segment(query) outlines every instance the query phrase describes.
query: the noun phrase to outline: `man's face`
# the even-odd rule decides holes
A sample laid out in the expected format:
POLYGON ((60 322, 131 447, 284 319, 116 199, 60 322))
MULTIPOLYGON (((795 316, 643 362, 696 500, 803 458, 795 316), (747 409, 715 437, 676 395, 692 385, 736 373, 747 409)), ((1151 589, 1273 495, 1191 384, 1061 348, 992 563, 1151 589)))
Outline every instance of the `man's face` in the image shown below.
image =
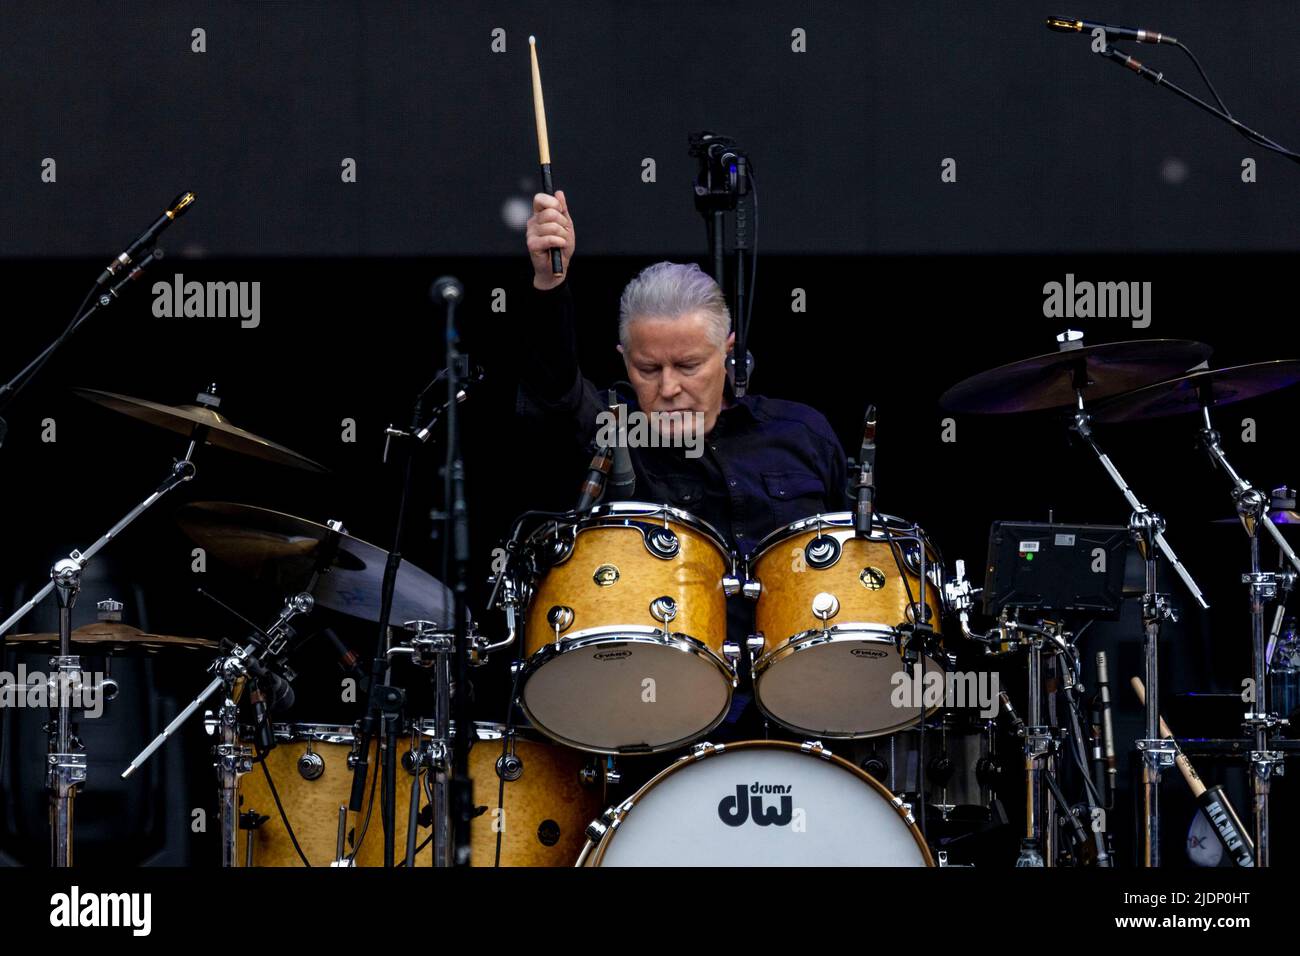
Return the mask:
MULTIPOLYGON (((725 377, 725 358, 735 336, 728 336, 725 348, 720 348, 710 336, 710 323, 702 312, 694 312, 671 318, 646 316, 635 317, 628 325, 629 342, 626 349, 620 346, 641 410, 648 413, 657 412, 697 413, 703 414, 705 434, 713 429, 722 406, 725 377)), ((673 426, 674 437, 680 437, 677 424, 673 426)))

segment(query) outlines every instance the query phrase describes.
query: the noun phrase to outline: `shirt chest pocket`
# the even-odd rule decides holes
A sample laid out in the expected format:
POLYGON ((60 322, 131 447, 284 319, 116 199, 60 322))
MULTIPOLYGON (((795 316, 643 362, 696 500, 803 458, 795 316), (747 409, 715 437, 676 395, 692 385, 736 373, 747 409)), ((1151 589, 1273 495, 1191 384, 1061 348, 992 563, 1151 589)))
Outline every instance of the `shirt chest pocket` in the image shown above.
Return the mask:
POLYGON ((778 472, 763 472, 760 477, 772 511, 774 525, 785 524, 822 511, 825 507, 826 490, 824 480, 809 472, 799 471, 782 471, 778 472))

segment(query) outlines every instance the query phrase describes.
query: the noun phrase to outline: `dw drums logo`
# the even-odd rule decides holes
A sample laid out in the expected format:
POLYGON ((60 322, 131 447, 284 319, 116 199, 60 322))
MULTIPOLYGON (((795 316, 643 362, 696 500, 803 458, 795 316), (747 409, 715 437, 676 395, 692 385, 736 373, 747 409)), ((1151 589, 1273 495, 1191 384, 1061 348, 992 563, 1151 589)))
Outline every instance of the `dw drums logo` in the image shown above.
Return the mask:
POLYGON ((727 826, 740 827, 751 819, 759 826, 786 826, 790 824, 794 813, 791 785, 764 785, 756 782, 751 785, 740 784, 736 786, 735 793, 722 799, 718 806, 718 816, 727 826), (764 807, 763 794, 780 795, 779 807, 764 807))

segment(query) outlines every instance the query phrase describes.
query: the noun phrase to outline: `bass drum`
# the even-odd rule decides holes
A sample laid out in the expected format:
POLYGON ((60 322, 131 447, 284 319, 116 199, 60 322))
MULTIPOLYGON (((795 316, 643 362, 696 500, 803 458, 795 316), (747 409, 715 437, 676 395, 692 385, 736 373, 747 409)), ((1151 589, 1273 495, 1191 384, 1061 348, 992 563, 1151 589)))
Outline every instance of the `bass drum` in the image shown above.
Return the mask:
POLYGON ((932 856, 906 806, 872 777, 818 745, 774 741, 749 741, 723 745, 704 744, 657 775, 630 799, 608 811, 588 828, 588 843, 579 862, 592 866, 934 866, 932 856))

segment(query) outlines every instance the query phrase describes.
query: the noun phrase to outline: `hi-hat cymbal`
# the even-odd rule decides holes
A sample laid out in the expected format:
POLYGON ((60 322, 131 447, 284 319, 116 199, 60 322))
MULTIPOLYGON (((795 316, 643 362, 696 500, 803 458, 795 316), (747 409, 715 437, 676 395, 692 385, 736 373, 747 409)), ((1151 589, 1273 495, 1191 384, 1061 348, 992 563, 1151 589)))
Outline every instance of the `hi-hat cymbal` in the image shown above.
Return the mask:
POLYGON ((1086 400, 1094 401, 1126 392, 1178 375, 1209 358, 1211 347, 1191 340, 1154 339, 1084 346, 1028 358, 977 374, 948 389, 939 401, 946 410, 975 414, 999 414, 1045 410, 1075 405, 1075 387, 1081 387, 1086 400))
MULTIPOLYGON (((221 561, 284 594, 306 589, 319 560, 321 546, 331 532, 327 526, 288 514, 231 502, 197 502, 182 507, 177 514, 180 527, 191 539, 221 561)), ((379 621, 380 593, 389 552, 342 532, 336 552, 311 593, 320 606, 366 620, 379 621)), ((453 620, 451 591, 426 572, 403 560, 396 578, 390 622, 397 625, 416 619, 450 626, 453 620)))
POLYGON ((259 459, 311 471, 327 472, 324 466, 286 447, 275 443, 233 425, 217 409, 199 405, 170 406, 134 397, 91 389, 75 388, 74 393, 95 403, 143 422, 188 436, 192 434, 197 425, 207 428, 205 441, 214 446, 259 459))
MULTIPOLYGON (((116 622, 95 622, 73 629, 70 639, 74 645, 94 646, 98 650, 130 651, 134 650, 153 651, 172 648, 199 649, 215 649, 219 642, 203 638, 146 633, 132 626, 116 622)), ((58 645, 59 633, 24 633, 8 635, 5 639, 6 643, 19 644, 58 645)))
POLYGON ((1285 388, 1300 382, 1300 360, 1279 360, 1194 372, 1144 387, 1096 406, 1092 411, 1093 419, 1100 422, 1114 422, 1149 419, 1198 412, 1204 403, 1214 407, 1252 398, 1285 388))

